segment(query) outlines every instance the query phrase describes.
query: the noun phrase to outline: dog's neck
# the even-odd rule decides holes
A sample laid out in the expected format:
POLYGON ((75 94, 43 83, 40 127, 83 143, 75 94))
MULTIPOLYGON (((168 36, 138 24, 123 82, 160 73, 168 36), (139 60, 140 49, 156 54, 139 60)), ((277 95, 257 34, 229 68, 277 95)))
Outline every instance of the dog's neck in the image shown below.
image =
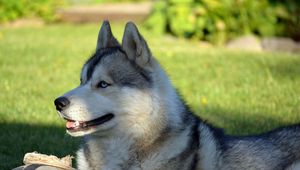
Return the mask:
POLYGON ((151 167, 159 169, 162 166, 167 166, 156 163, 159 162, 164 163, 165 161, 175 157, 180 154, 189 145, 190 139, 186 137, 189 136, 191 125, 185 129, 180 129, 182 130, 176 132, 169 129, 165 129, 159 137, 151 141, 153 143, 145 145, 143 142, 146 140, 141 139, 135 139, 129 136, 125 135, 116 137, 117 136, 113 136, 105 138, 97 136, 89 136, 85 137, 85 143, 81 150, 78 151, 78 156, 77 160, 79 169, 147 169, 151 167), (98 164, 94 164, 95 161, 98 164))
POLYGON ((130 160, 130 148, 134 142, 130 137, 124 135, 116 137, 117 136, 104 137, 102 136, 90 135, 84 137, 84 143, 81 149, 77 152, 77 156, 78 168, 81 169, 120 169, 119 165, 123 165, 125 160, 130 160), (96 160, 97 164, 93 164, 96 160))

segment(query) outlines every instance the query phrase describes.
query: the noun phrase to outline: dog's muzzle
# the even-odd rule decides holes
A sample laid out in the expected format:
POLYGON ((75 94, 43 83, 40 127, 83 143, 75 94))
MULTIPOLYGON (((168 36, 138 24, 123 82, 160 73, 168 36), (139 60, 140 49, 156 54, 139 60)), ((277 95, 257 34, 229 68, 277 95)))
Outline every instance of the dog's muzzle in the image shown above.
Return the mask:
POLYGON ((56 109, 59 113, 61 117, 67 121, 66 123, 66 127, 67 131, 73 133, 71 132, 85 131, 89 130, 105 123, 109 121, 114 118, 115 115, 114 114, 109 112, 99 117, 92 120, 84 121, 74 120, 65 115, 64 112, 70 105, 70 101, 68 98, 64 97, 59 97, 53 101, 56 107, 56 109))

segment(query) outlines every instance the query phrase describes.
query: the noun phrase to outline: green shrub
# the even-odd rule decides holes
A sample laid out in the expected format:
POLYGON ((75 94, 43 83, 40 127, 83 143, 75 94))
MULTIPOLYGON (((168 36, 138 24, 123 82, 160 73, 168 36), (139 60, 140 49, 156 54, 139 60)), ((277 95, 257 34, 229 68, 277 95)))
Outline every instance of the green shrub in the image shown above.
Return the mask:
POLYGON ((283 24, 281 25, 284 25, 284 29, 282 30, 281 34, 287 36, 294 38, 296 40, 300 41, 300 1, 298 0, 291 0, 284 2, 281 1, 283 0, 270 0, 270 1, 277 6, 276 10, 279 17, 279 22, 283 24))
POLYGON ((140 2, 151 1, 149 0, 69 0, 67 1, 71 4, 83 4, 87 5, 85 4, 91 5, 95 4, 108 3, 116 3, 131 2, 140 2))
POLYGON ((55 12, 56 8, 65 4, 65 0, 0 0, 0 23, 11 21, 22 17, 30 17, 35 16, 40 17, 46 21, 53 21, 55 18, 55 12))
POLYGON ((300 9, 297 0, 292 0, 288 2, 295 2, 297 5, 284 6, 280 0, 272 2, 265 0, 221 0, 167 0, 165 1, 157 1, 154 6, 152 14, 146 23, 146 26, 155 31, 160 33, 169 32, 177 36, 193 38, 210 41, 216 44, 221 44, 234 37, 245 34, 255 34, 259 36, 264 36, 283 35, 285 32, 285 23, 298 23, 298 27, 292 27, 295 28, 299 28, 299 12, 296 16, 296 11, 300 9), (287 7, 292 7, 297 8, 289 11, 287 7), (290 16, 293 11, 294 15, 290 16))

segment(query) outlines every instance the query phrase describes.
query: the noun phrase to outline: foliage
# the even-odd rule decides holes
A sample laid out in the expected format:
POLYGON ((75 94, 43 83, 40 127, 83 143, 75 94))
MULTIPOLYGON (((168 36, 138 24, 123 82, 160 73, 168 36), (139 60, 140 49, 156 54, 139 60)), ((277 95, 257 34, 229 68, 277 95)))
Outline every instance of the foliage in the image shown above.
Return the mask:
POLYGON ((98 1, 111 2, 138 2, 147 1, 145 0, 100 0, 98 1))
POLYGON ((65 4, 65 0, 0 0, 0 23, 1 23, 14 20, 21 17, 27 17, 36 16, 40 17, 46 21, 51 21, 55 20, 55 12, 56 8, 65 4))
POLYGON ((108 3, 116 3, 131 2, 140 2, 151 1, 149 0, 67 0, 71 3, 69 4, 93 4, 108 3))
POLYGON ((261 0, 257 1, 253 0, 184 0, 168 0, 164 1, 157 1, 154 7, 152 14, 146 23, 146 26, 158 33, 169 32, 180 37, 191 37, 197 39, 206 40, 218 44, 222 44, 227 40, 239 35, 246 34, 255 34, 261 36, 265 36, 280 35, 284 33, 285 29, 282 21, 286 20, 291 23, 299 23, 299 15, 296 15, 296 10, 300 15, 299 11, 300 7, 295 5, 290 5, 286 6, 282 3, 276 1, 271 3, 267 0, 261 0), (288 7, 293 7, 293 10, 288 10, 288 7))
POLYGON ((291 37, 299 41, 300 41, 300 1, 298 0, 294 0, 284 1, 284 2, 281 0, 270 0, 272 3, 276 5, 276 10, 279 17, 279 22, 285 25, 285 28, 282 33, 283 35, 291 37))

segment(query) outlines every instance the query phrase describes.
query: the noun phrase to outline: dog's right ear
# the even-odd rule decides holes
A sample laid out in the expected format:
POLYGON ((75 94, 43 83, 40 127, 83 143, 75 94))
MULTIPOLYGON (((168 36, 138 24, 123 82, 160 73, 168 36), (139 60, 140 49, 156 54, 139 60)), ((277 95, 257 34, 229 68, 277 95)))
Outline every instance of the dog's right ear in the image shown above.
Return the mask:
POLYGON ((131 22, 128 22, 125 27, 125 29, 122 42, 122 46, 127 55, 127 57, 141 67, 145 67, 150 66, 152 55, 150 51, 146 42, 142 36, 139 32, 135 24, 131 22))
POLYGON ((113 35, 111 29, 109 22, 106 20, 104 21, 103 22, 101 28, 99 32, 98 37, 96 49, 96 51, 103 48, 113 47, 120 46, 120 45, 113 35))

